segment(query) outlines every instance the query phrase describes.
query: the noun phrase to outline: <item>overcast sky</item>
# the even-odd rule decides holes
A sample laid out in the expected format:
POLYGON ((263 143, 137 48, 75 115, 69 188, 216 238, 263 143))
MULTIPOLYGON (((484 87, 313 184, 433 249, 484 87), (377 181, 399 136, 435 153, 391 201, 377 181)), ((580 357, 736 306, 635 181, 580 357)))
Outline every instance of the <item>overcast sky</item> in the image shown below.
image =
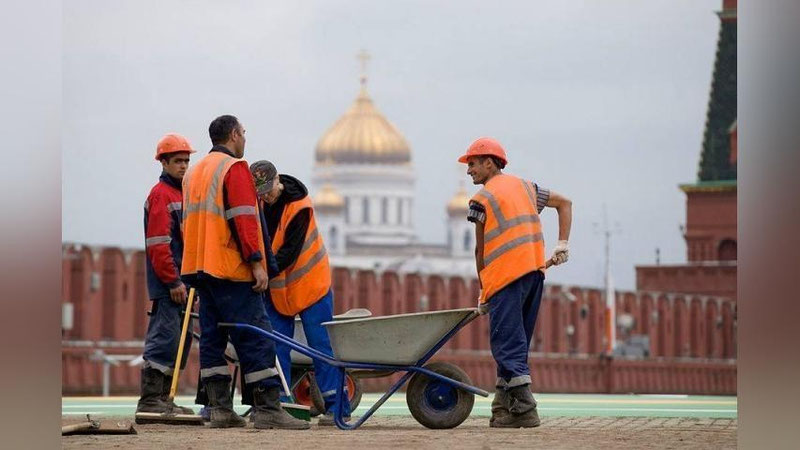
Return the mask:
MULTIPOLYGON (((503 142, 510 158, 507 172, 532 179, 573 199, 574 216, 568 264, 548 272, 549 281, 601 287, 603 276, 603 240, 599 229, 605 204, 610 224, 620 230, 612 239, 612 268, 618 289, 635 288, 635 265, 654 263, 657 246, 663 263, 685 263, 686 248, 678 226, 685 223, 685 196, 676 185, 695 181, 713 66, 721 0, 552 2, 418 1, 142 1, 72 0, 64 3, 62 217, 63 241, 143 248, 142 204, 161 171, 153 156, 157 140, 169 130, 185 134, 202 153, 211 146, 206 131, 211 119, 226 112, 238 116, 248 130, 245 160, 272 159, 282 171, 310 181, 315 143, 352 102, 358 90, 358 50, 365 49, 373 56, 368 66, 369 90, 378 108, 396 125, 411 145, 416 175, 415 227, 422 242, 445 242, 445 205, 461 181, 469 182, 464 167, 454 161, 475 138, 488 134, 503 142)), ((558 237, 555 210, 542 214, 549 249, 558 237)))

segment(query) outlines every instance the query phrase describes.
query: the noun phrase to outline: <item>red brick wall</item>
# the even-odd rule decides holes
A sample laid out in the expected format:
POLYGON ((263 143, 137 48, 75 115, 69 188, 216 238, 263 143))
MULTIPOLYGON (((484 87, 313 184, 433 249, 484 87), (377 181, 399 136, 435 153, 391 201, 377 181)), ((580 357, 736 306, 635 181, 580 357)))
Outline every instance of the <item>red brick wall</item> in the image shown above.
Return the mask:
POLYGON ((720 243, 726 239, 737 241, 737 193, 735 189, 721 192, 687 192, 687 199, 686 237, 687 245, 687 258, 689 262, 700 261, 711 261, 718 260, 718 252, 720 243))
POLYGON ((721 262, 717 263, 695 264, 668 266, 636 266, 637 291, 654 291, 695 294, 726 297, 736 300, 737 296, 737 268, 736 263, 721 262))
POLYGON ((687 190, 685 239, 687 244, 687 259, 690 264, 663 266, 636 266, 637 290, 643 290, 708 295, 726 297, 736 300, 737 294, 737 268, 736 263, 737 231, 737 191, 735 186, 704 190, 687 190))
MULTIPOLYGON (((676 361, 668 359, 655 359, 634 361, 594 357, 578 358, 533 356, 529 362, 532 369, 533 389, 537 392, 612 393, 659 393, 680 394, 735 395, 737 370, 735 364, 727 362, 689 361, 676 361)), ((102 391, 102 367, 88 358, 94 349, 66 347, 62 349, 62 391, 64 395, 99 395, 102 391)), ((432 360, 454 363, 468 373, 474 385, 492 391, 495 383, 495 365, 490 355, 463 354, 442 350, 432 360)), ((123 363, 111 369, 111 395, 136 395, 139 387, 139 368, 123 363)), ((196 387, 199 365, 195 346, 179 383, 179 394, 194 395, 196 387)), ((401 376, 396 374, 389 377, 362 379, 363 388, 369 392, 379 392, 385 390, 401 376)), ((108 353, 137 355, 142 349, 106 349, 108 353)))
MULTIPOLYGON (((107 353, 120 353, 119 342, 144 340, 147 320, 146 312, 150 307, 144 281, 144 252, 105 248, 94 249, 65 245, 63 251, 62 301, 74 304, 74 328, 63 333, 64 392, 99 392, 99 364, 89 361, 85 355, 103 345, 96 341, 105 340, 116 346, 107 353), (87 347, 73 348, 67 341, 87 341, 87 347)), ((651 357, 659 359, 661 366, 668 367, 672 357, 694 357, 700 363, 710 358, 736 358, 735 303, 728 298, 637 291, 617 293, 617 314, 630 313, 634 319, 634 333, 650 335, 651 357)), ((568 377, 591 377, 596 375, 580 375, 584 362, 563 362, 591 360, 604 349, 603 295, 599 289, 575 287, 566 288, 558 285, 547 285, 543 299, 531 349, 542 369, 540 391, 565 389, 559 370, 580 370, 568 377), (559 362, 545 362, 553 358, 559 362)), ((353 270, 338 267, 333 270, 336 314, 357 307, 368 308, 375 316, 418 311, 426 297, 428 310, 434 310, 474 306, 479 288, 475 279, 353 270)), ((468 358, 466 365, 480 372, 467 372, 491 385, 494 371, 488 351, 488 318, 479 318, 467 326, 442 350, 441 354, 468 358)), ((138 382, 138 367, 121 367, 112 369, 114 386, 135 391, 138 382)), ((596 389, 596 385, 583 380, 577 390, 596 389)), ((192 355, 189 372, 196 374, 196 354, 192 355)), ((133 343, 130 352, 141 354, 140 344, 133 343)), ((195 381, 186 380, 190 387, 195 381)))

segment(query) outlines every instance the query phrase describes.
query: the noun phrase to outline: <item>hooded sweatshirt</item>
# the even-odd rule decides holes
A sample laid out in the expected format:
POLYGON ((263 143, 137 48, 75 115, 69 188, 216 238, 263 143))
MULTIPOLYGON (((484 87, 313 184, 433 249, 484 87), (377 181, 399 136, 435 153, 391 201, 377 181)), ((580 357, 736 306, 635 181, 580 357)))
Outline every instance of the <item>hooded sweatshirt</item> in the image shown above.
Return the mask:
MULTIPOLYGON (((310 221, 310 212, 307 208, 297 213, 288 225, 286 230, 284 242, 274 255, 277 263, 278 273, 283 272, 295 262, 301 252, 310 221)), ((283 191, 277 201, 272 205, 262 204, 269 235, 274 237, 284 211, 287 204, 305 198, 308 194, 308 190, 300 180, 290 175, 280 174, 279 178, 284 187, 283 191)), ((277 273, 269 273, 270 277, 277 275, 277 273)))

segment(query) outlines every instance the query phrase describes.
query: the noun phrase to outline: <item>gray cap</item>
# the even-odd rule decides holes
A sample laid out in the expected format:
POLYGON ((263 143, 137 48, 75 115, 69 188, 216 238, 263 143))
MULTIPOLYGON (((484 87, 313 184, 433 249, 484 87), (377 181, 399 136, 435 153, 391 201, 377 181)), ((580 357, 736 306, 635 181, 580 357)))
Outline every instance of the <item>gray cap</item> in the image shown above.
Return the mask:
POLYGON ((251 164, 250 169, 254 179, 256 190, 258 195, 265 195, 271 190, 277 177, 277 170, 271 162, 266 160, 260 160, 251 164))

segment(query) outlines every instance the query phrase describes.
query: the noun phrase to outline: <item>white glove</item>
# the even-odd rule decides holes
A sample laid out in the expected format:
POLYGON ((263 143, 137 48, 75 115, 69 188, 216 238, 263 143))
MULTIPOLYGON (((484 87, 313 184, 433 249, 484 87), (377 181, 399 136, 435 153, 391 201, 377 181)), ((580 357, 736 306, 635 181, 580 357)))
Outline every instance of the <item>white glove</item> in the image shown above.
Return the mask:
POLYGON ((233 346, 231 342, 227 342, 227 345, 225 350, 224 353, 227 357, 234 361, 239 361, 237 353, 234 346, 233 346))
POLYGON ((482 298, 482 288, 479 292, 477 309, 478 308, 479 315, 483 315, 487 314, 489 310, 489 306, 488 302, 484 303, 481 303, 480 299, 482 298))
POLYGON ((567 262, 569 254, 568 244, 568 240, 559 240, 554 250, 553 255, 550 259, 553 261, 553 265, 558 265, 567 262))

